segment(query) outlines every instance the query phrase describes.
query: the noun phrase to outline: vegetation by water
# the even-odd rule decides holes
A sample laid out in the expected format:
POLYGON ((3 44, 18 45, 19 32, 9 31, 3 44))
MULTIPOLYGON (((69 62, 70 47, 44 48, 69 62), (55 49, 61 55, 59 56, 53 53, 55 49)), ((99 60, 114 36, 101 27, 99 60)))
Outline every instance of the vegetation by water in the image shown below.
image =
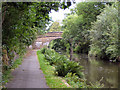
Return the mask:
MULTIPOLYGON (((118 34, 120 33, 119 26, 120 22, 117 21, 120 20, 120 17, 118 17, 118 13, 119 2, 82 2, 77 4, 77 6, 73 9, 71 9, 71 13, 66 14, 67 17, 63 20, 63 24, 62 28, 58 23, 54 22, 51 27, 49 31, 57 31, 55 30, 62 31, 63 29, 63 36, 62 34, 63 39, 59 39, 51 42, 50 47, 51 48, 57 50, 64 50, 69 53, 70 53, 70 60, 65 56, 59 54, 52 50, 48 50, 48 51, 45 49, 41 50, 41 51, 39 58, 43 60, 42 64, 46 66, 45 68, 43 65, 43 69, 52 71, 52 76, 49 71, 50 75, 46 76, 50 87, 55 87, 55 85, 58 87, 66 87, 65 85, 61 86, 60 86, 62 82, 58 80, 59 83, 55 84, 57 82, 52 82, 52 81, 53 80, 48 77, 54 78, 55 76, 56 75, 64 77, 67 81, 72 87, 86 88, 93 87, 101 87, 99 83, 98 85, 91 84, 91 86, 86 85, 86 83, 84 79, 84 75, 82 73, 82 66, 81 66, 77 63, 73 61, 72 60, 72 56, 73 52, 80 53, 87 53, 90 57, 92 56, 104 59, 105 60, 109 60, 113 62, 120 61, 120 40, 118 34), (42 54, 41 53, 44 53, 44 55, 42 54), (51 82, 53 83, 52 85, 51 82)), ((71 4, 71 2, 62 2, 64 3, 56 2, 3 2, 2 5, 2 50, 3 72, 3 83, 6 83, 10 77, 10 68, 14 69, 17 65, 21 63, 21 60, 13 60, 16 55, 20 56, 24 55, 25 52, 27 47, 33 43, 37 36, 38 35, 44 34, 47 30, 46 29, 46 25, 49 24, 50 19, 49 14, 50 11, 53 10, 57 11, 59 7, 63 9, 68 8, 71 4)))
POLYGON ((79 65, 79 63, 72 61, 69 60, 66 56, 62 55, 61 55, 53 50, 44 48, 40 51, 45 55, 45 59, 50 63, 48 64, 55 66, 55 72, 56 72, 58 76, 60 76, 64 77, 64 76, 68 74, 66 73, 73 73, 71 74, 76 73, 77 76, 81 78, 83 77, 83 76, 82 72, 80 72, 83 68, 83 67, 79 65))
POLYGON ((100 57, 104 58, 108 58, 112 60, 117 60, 119 56, 119 52, 120 48, 119 50, 120 46, 119 46, 120 41, 118 41, 118 30, 119 32, 118 25, 118 17, 119 19, 118 12, 118 3, 115 3, 111 6, 106 6, 106 7, 103 11, 98 17, 97 15, 97 18, 96 23, 95 21, 92 25, 92 27, 90 31, 90 42, 91 40, 89 55, 99 56, 100 57))
POLYGON ((55 70, 56 69, 52 66, 47 62, 46 62, 44 54, 43 55, 41 51, 37 51, 37 53, 40 65, 40 68, 43 72, 45 76, 47 85, 51 88, 68 88, 64 83, 63 81, 62 83, 62 78, 56 76, 54 72, 55 70))
POLYGON ((51 85, 53 85, 56 83, 53 81, 55 77, 59 76, 66 80, 70 85, 71 87, 78 88, 91 88, 95 87, 97 88, 104 87, 98 82, 95 84, 87 85, 86 82, 84 75, 82 69, 83 71, 83 67, 78 63, 74 61, 70 61, 66 56, 62 55, 61 55, 53 50, 51 49, 43 48, 37 53, 40 63, 41 69, 42 69, 44 74, 45 74, 46 79, 48 83, 48 85, 50 85, 50 87, 52 87, 51 85), (51 80, 48 80, 48 78, 49 76, 50 77, 49 79, 51 80), (50 78, 52 77, 53 79, 50 78))
POLYGON ((90 57, 92 56, 100 58, 105 60, 109 60, 115 62, 115 61, 119 61, 120 53, 119 54, 120 48, 120 40, 118 37, 119 32, 118 21, 119 17, 118 16, 118 2, 112 3, 91 2, 90 2, 82 2, 77 4, 76 8, 71 10, 71 13, 68 13, 67 17, 63 20, 63 26, 62 26, 64 29, 62 37, 63 37, 63 40, 54 41, 52 43, 51 48, 58 49, 63 49, 64 46, 64 50, 69 51, 70 53, 74 51, 74 52, 79 53, 87 53, 90 57), (59 44, 59 41, 60 41, 61 45, 60 43, 61 46, 57 45, 59 44))
MULTIPOLYGON (((63 39, 55 40, 50 43, 49 47, 59 52, 59 51, 63 50, 71 55, 73 55, 73 51, 74 52, 81 54, 85 53, 90 57, 96 58, 100 60, 108 60, 112 62, 115 62, 120 60, 120 40, 118 37, 119 33, 119 24, 118 20, 120 19, 118 16, 118 8, 120 4, 117 2, 113 3, 109 3, 91 2, 82 2, 78 4, 77 4, 76 8, 71 10, 71 11, 63 21, 63 36, 62 34, 63 39)), ((88 83, 93 82, 93 84, 96 83, 92 81, 98 81, 98 80, 104 83, 105 85, 105 87, 109 87, 109 88, 113 87, 117 87, 117 74, 118 72, 113 70, 117 70, 117 65, 116 67, 111 69, 112 66, 108 66, 109 68, 100 67, 98 62, 95 60, 93 59, 89 61, 84 61, 93 64, 90 64, 85 63, 85 65, 87 64, 86 69, 87 67, 86 73, 89 73, 86 75, 88 83), (102 72, 101 71, 99 72, 93 70, 99 70, 99 67, 102 72), (112 77, 114 77, 114 79, 112 82, 112 77), (104 74, 102 73, 103 71, 104 73, 104 74), (115 74, 115 75, 112 74, 116 73, 115 74)), ((71 81, 67 80, 69 82, 67 83, 72 83, 73 78, 68 78, 72 80, 71 81)), ((68 74, 68 76, 71 76, 71 74, 68 74)), ((85 62, 83 61, 78 61, 81 62, 85 62)), ((70 59, 73 60, 74 58, 70 59)), ((77 78, 76 75, 75 78, 77 78)), ((75 85, 77 84, 72 84, 75 85)))

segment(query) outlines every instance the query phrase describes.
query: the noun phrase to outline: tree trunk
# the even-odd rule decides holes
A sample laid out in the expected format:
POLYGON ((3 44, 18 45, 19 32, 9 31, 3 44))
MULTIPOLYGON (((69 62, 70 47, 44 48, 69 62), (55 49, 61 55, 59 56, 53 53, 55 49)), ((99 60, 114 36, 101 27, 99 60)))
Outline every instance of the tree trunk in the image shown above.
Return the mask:
POLYGON ((36 47, 35 42, 33 42, 32 45, 32 49, 35 49, 36 47))

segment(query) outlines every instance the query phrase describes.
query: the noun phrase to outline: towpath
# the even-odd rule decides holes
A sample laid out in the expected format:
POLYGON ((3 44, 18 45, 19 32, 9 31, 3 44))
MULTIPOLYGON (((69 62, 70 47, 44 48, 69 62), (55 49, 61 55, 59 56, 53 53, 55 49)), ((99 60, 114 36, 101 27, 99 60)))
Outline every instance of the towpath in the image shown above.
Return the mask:
POLYGON ((7 83, 6 87, 9 88, 49 88, 46 84, 45 78, 43 73, 40 69, 40 67, 36 52, 38 51, 36 50, 31 50, 28 55, 24 58, 23 57, 23 61, 21 65, 12 72, 13 79, 8 83, 7 83))

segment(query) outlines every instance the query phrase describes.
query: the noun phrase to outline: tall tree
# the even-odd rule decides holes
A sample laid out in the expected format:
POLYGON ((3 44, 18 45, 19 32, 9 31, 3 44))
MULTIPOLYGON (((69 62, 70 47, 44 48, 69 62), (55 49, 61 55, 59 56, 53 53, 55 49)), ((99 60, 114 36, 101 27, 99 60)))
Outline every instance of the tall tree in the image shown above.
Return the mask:
MULTIPOLYGON (((67 15, 67 19, 66 19, 62 22, 67 22, 67 23, 63 23, 63 27, 65 28, 65 32, 63 32, 67 34, 66 35, 69 33, 69 35, 72 37, 66 36, 67 39, 72 38, 74 43, 78 46, 75 47, 78 49, 79 49, 79 52, 84 53, 88 53, 89 49, 90 42, 89 35, 89 29, 91 29, 91 22, 92 22, 96 21, 97 17, 96 19, 97 15, 99 15, 101 13, 101 9, 103 9, 105 7, 103 3, 97 2, 80 2, 82 3, 78 3, 75 9, 72 9, 71 13, 67 15), (77 16, 77 19, 74 18, 75 17, 77 16), (69 18, 73 18, 73 19, 72 20, 69 18), (76 47, 80 47, 81 48, 78 48, 76 47), (69 21, 71 23, 68 23, 69 21), (73 24, 74 22, 74 26, 73 24), (66 30, 67 28, 67 32, 66 30), (75 26, 77 27, 74 27, 75 26)), ((65 34, 63 34, 64 38, 65 36, 64 37, 65 34)))
POLYGON ((63 37, 70 45, 70 60, 72 60, 73 48, 73 44, 74 38, 77 36, 78 32, 77 34, 78 30, 78 22, 80 22, 82 19, 82 17, 78 17, 75 13, 75 15, 69 15, 63 22, 63 26, 65 29, 63 33, 63 37), (78 21, 78 20, 79 20, 80 21, 78 21))
POLYGON ((90 31, 91 46, 89 54, 91 54, 95 56, 100 56, 98 57, 109 59, 114 59, 112 60, 118 59, 119 55, 118 51, 120 41, 119 43, 118 38, 118 30, 119 32, 118 25, 118 4, 116 3, 111 6, 107 5, 103 12, 97 17, 97 21, 93 23, 92 28, 90 31))
POLYGON ((49 13, 52 9, 56 11, 59 9, 57 8, 65 5, 58 2, 3 2, 2 5, 2 37, 2 41, 3 49, 6 49, 10 60, 12 60, 13 57, 11 56, 15 51, 18 54, 23 54, 25 52, 25 48, 33 43, 38 33, 41 33, 42 29, 44 29, 46 26, 46 22, 47 24, 50 19, 49 18, 49 13))

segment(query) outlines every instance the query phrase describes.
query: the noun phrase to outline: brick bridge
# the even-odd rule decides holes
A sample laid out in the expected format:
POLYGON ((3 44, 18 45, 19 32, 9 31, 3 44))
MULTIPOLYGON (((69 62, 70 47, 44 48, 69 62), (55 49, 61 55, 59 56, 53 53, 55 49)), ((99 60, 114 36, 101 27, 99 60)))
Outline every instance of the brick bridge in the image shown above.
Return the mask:
POLYGON ((62 35, 63 32, 49 32, 43 35, 38 36, 34 43, 33 42, 32 48, 35 49, 39 49, 49 45, 49 43, 53 40, 58 39, 62 39, 61 35, 62 35))

